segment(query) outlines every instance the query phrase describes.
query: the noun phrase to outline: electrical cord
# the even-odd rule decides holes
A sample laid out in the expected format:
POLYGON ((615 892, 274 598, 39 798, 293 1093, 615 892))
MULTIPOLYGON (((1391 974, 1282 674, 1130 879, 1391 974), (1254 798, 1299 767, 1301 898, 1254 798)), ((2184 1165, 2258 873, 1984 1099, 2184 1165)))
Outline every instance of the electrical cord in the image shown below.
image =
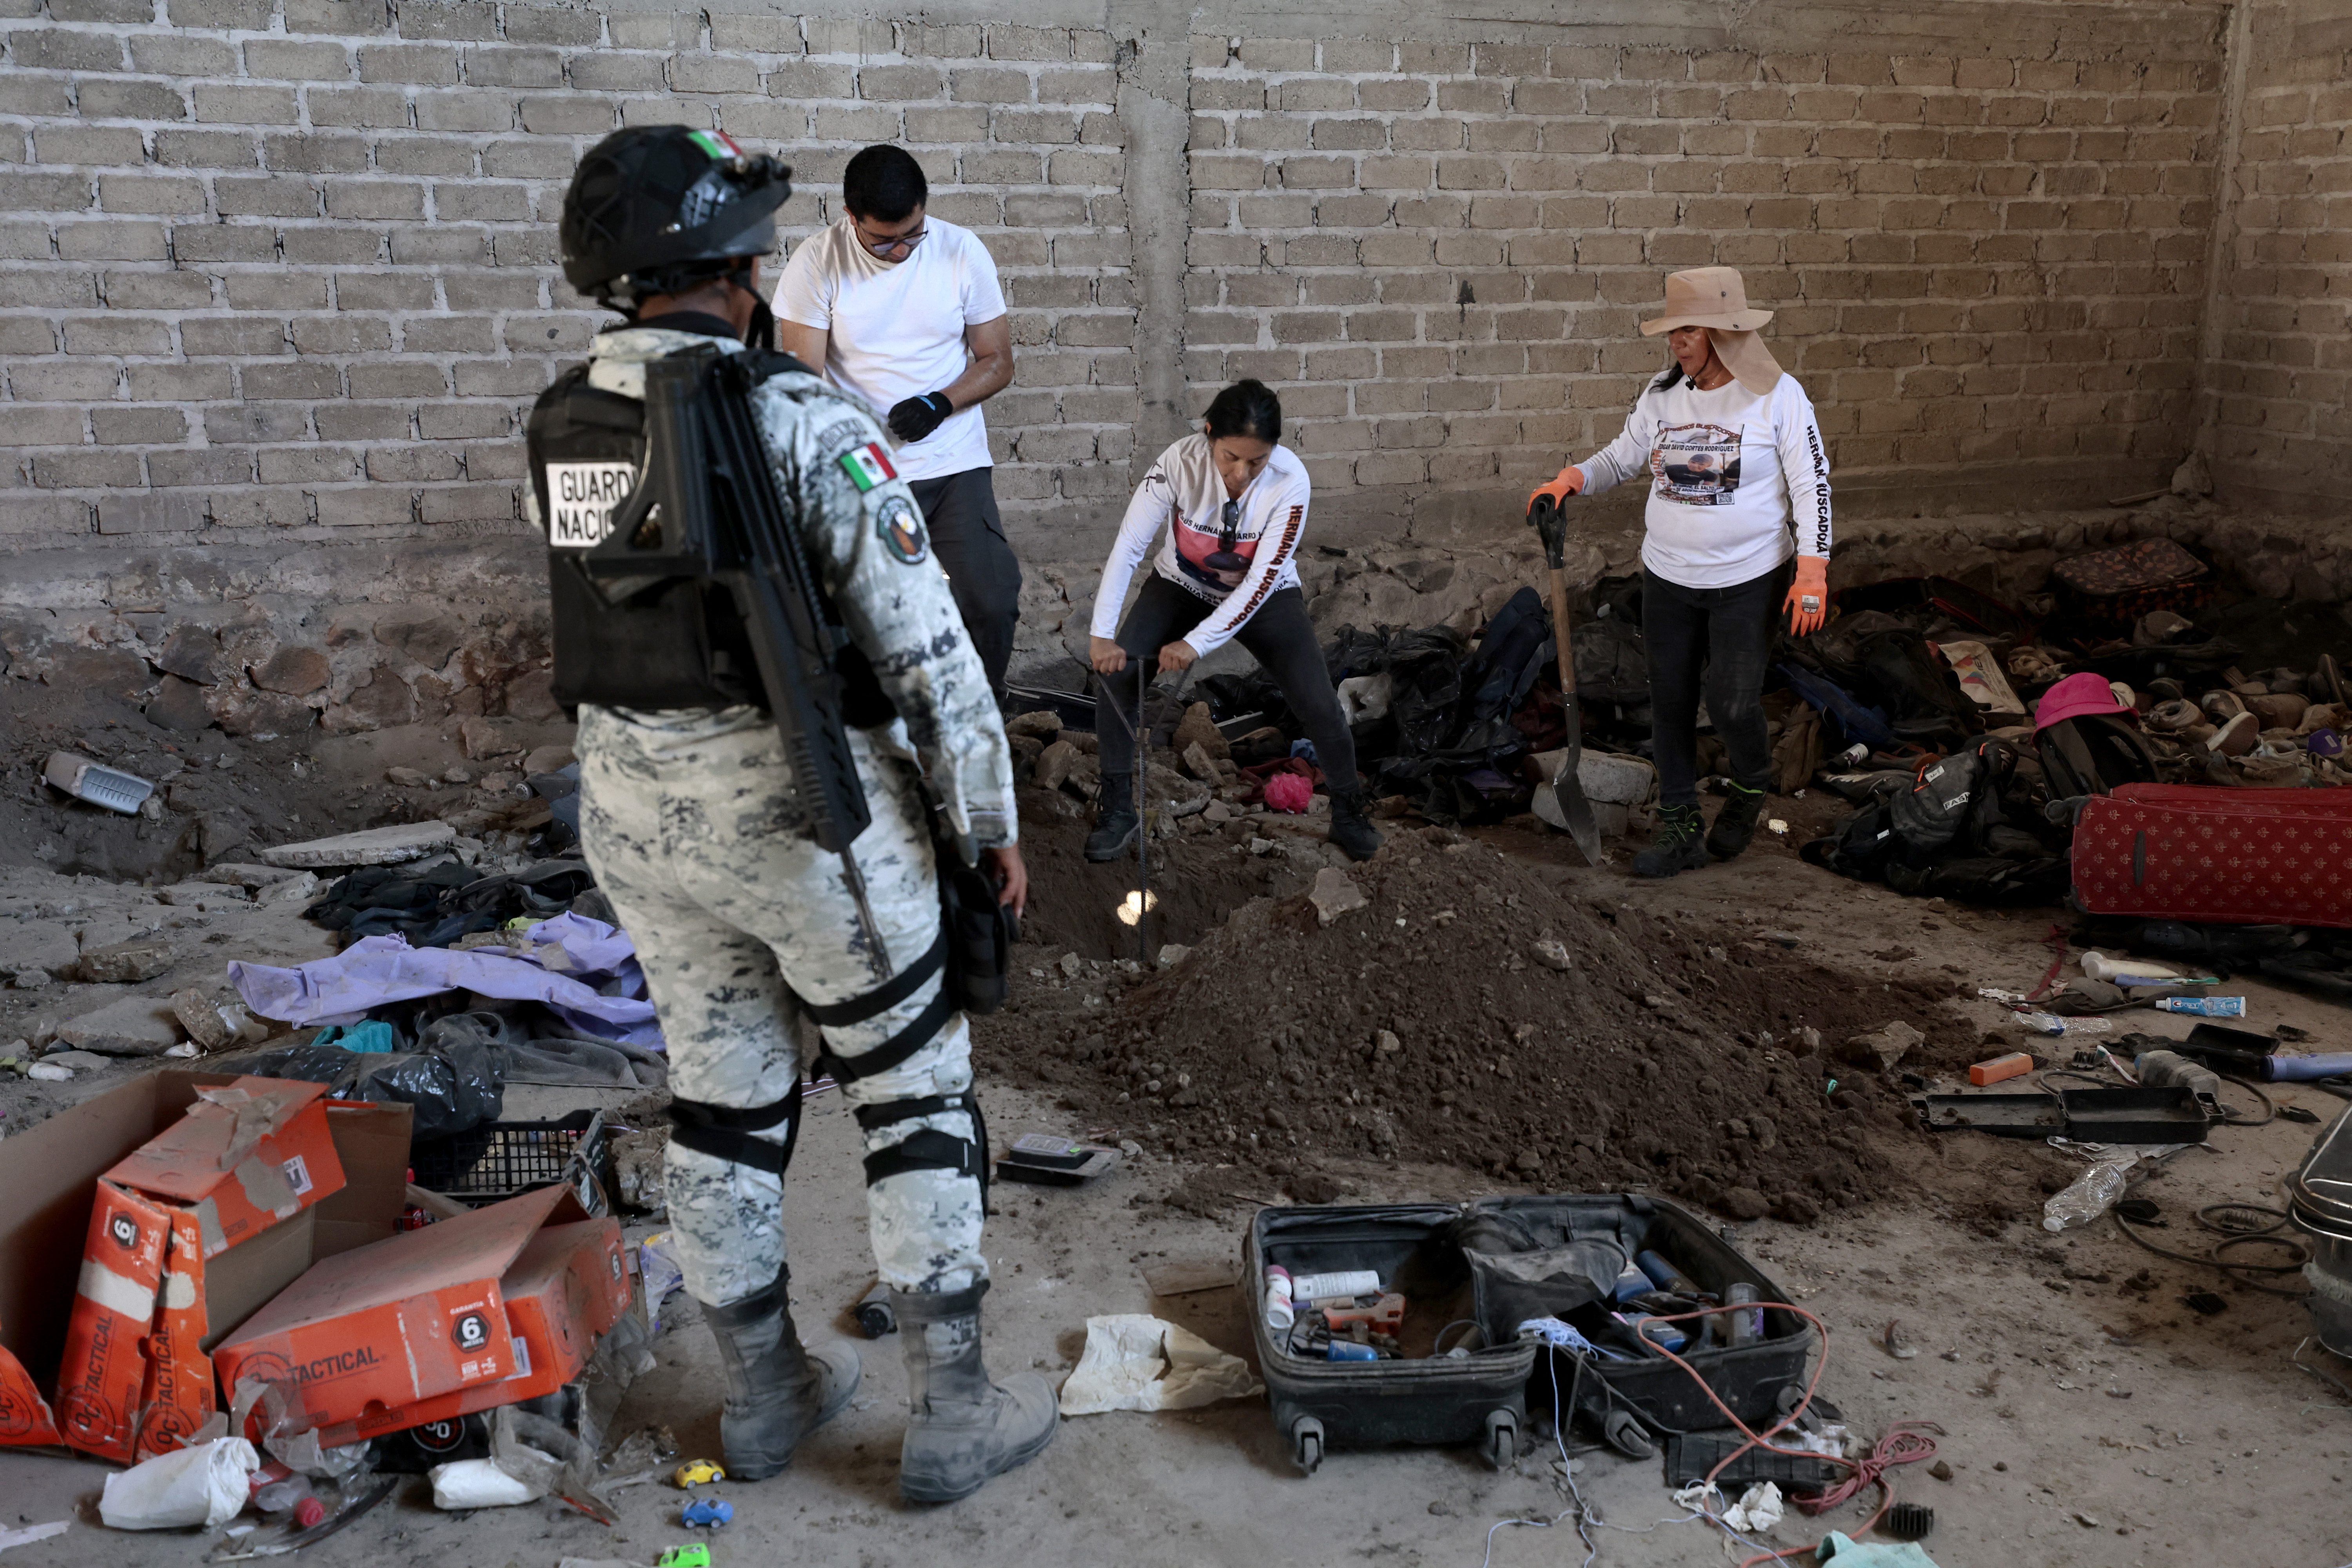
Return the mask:
POLYGON ((2108 1210, 2121 1234, 2145 1249, 2168 1258, 2212 1268, 2248 1287, 2268 1294, 2300 1300, 2310 1292, 2278 1289, 2246 1275, 2299 1273, 2310 1256, 2307 1247, 2294 1238, 2278 1234, 2290 1220, 2285 1211, 2264 1205, 2237 1202, 2204 1205, 2193 1213, 2198 1226, 2224 1237, 2200 1256, 2161 1247, 2145 1237, 2115 1207, 2108 1210), (2293 1261, 2276 1265, 2237 1261, 2220 1256, 2231 1247, 2258 1244, 2290 1249, 2295 1256, 2293 1261), (2269 1216, 2269 1223, 2255 1226, 2246 1223, 2231 1224, 2218 1215, 2228 1215, 2269 1216))

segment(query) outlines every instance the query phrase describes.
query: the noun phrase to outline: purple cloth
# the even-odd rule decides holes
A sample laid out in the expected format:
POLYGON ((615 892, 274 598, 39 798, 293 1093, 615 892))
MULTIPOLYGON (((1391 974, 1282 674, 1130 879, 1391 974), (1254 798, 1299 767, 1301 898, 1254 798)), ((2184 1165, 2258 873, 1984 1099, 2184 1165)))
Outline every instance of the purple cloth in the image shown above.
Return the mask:
POLYGON ((460 989, 488 997, 540 1003, 582 1036, 659 1049, 663 1043, 652 1003, 629 994, 604 994, 594 982, 610 973, 616 990, 644 990, 628 938, 606 925, 567 914, 532 928, 533 937, 545 931, 567 963, 583 965, 570 973, 556 973, 529 956, 509 956, 506 949, 413 949, 398 933, 364 938, 336 956, 288 969, 232 961, 227 976, 249 1008, 263 1016, 300 1025, 353 1018, 381 1005, 460 989), (607 967, 586 968, 589 961, 607 967))

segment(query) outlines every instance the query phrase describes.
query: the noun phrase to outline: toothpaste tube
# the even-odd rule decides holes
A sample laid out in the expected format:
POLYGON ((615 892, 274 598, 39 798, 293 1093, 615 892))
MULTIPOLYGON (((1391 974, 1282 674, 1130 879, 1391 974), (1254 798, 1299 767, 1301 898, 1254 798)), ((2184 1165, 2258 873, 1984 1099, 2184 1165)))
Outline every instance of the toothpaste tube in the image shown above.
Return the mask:
POLYGON ((2157 1009, 2172 1013, 2213 1017, 2242 1017, 2245 1014, 2245 998, 2242 996, 2206 996, 2202 997, 2169 997, 2158 999, 2152 1004, 2157 1009))

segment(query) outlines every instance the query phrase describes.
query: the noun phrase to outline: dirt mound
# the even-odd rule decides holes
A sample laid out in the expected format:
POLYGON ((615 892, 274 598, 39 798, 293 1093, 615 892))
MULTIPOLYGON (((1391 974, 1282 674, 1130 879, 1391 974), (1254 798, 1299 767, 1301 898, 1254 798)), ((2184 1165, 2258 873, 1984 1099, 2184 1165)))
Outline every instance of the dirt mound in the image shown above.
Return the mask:
POLYGON ((1447 1163, 1552 1189, 1610 1190, 1636 1182, 1752 1217, 1767 1209, 1799 1222, 1887 1191, 1898 1177, 1896 1151, 1915 1134, 1888 1079, 1806 1050, 1802 1030, 1817 1030, 1825 1047, 1898 1018, 1925 1033, 1927 1050, 1958 1047, 1969 1032, 1942 1005, 1949 983, 1886 984, 1843 973, 1732 928, 1662 921, 1601 898, 1580 899, 1486 846, 1435 831, 1399 837, 1375 861, 1347 873, 1367 902, 1325 922, 1309 893, 1252 900, 1172 970, 1133 976, 1100 1018, 1082 1023, 1041 1008, 989 1020, 982 1048, 1013 1076, 1056 1092, 1082 1123, 1152 1123, 1165 1147, 1250 1167, 1276 1180, 1312 1176, 1322 1159, 1402 1159, 1447 1163))

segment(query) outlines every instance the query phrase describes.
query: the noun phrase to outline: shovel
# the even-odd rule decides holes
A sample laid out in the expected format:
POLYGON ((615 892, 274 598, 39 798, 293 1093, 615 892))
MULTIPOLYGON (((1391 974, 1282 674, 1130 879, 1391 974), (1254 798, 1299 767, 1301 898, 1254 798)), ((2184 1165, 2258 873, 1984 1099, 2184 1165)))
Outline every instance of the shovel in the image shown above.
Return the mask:
POLYGON ((1538 497, 1528 514, 1544 544, 1549 577, 1549 604, 1557 649, 1562 710, 1567 730, 1563 762, 1550 780, 1537 786, 1532 804, 1537 816, 1569 832, 1589 865, 1599 866, 1602 861, 1600 829, 1580 778, 1581 753, 1580 715, 1574 676, 1564 555, 1566 515, 1550 496, 1538 497))

